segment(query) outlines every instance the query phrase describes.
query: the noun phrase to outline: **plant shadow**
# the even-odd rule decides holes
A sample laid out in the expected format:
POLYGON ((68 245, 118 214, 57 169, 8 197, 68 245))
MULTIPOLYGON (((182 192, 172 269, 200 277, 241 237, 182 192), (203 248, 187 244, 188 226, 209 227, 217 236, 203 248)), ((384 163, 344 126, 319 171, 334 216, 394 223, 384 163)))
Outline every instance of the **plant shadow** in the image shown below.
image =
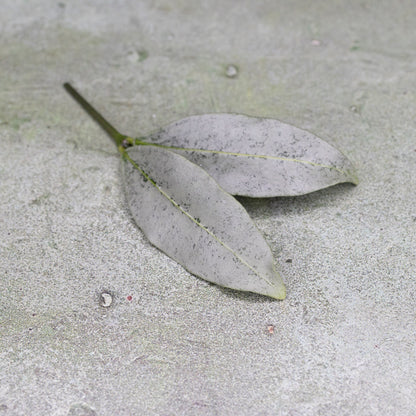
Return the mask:
POLYGON ((223 293, 228 297, 234 300, 241 300, 245 302, 256 304, 262 303, 267 304, 272 303, 279 302, 279 300, 271 298, 267 296, 255 293, 250 292, 246 292, 219 286, 212 283, 213 286, 215 286, 223 293))
POLYGON ((342 183, 336 185, 303 195, 297 196, 285 196, 265 198, 256 198, 237 196, 236 199, 244 206, 247 211, 254 213, 260 211, 272 209, 283 214, 286 211, 291 211, 296 210, 298 213, 309 212, 324 206, 332 205, 336 205, 338 200, 343 197, 348 193, 352 192, 356 185, 349 183, 342 183))

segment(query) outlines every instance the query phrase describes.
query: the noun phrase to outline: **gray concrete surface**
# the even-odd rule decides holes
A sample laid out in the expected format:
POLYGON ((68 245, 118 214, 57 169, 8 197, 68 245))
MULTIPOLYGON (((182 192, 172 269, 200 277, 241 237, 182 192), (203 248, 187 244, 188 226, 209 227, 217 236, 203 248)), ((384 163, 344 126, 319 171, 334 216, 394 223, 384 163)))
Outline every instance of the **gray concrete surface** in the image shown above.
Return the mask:
POLYGON ((416 18, 413 1, 244 1, 125 0, 93 1, 2 0, 0 20, 0 415, 279 415, 416 415, 416 281, 416 56, 416 18), (113 144, 60 87, 63 81, 71 81, 124 132, 136 136, 188 115, 212 112, 232 112, 277 118, 311 131, 341 149, 357 166, 361 180, 359 187, 344 185, 296 198, 261 200, 241 199, 270 244, 288 288, 287 300, 281 302, 225 290, 197 279, 149 244, 133 223, 123 196, 119 158, 113 144), (109 308, 100 304, 103 291, 113 296, 109 308), (239 67, 237 77, 225 76, 229 64, 239 67))

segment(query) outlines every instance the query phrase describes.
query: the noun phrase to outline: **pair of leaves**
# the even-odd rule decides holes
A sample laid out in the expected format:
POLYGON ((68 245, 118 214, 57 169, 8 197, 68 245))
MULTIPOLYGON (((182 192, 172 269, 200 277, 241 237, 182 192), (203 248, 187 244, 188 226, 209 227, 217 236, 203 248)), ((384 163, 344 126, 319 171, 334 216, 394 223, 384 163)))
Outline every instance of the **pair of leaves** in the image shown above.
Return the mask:
POLYGON ((65 88, 110 135, 116 143, 124 159, 124 172, 127 200, 135 221, 152 243, 195 275, 225 287, 258 293, 278 299, 285 298, 285 285, 274 267, 271 250, 243 207, 231 194, 258 197, 300 195, 342 182, 356 182, 353 168, 348 159, 335 149, 312 134, 276 120, 228 114, 215 114, 189 117, 170 125, 145 139, 133 139, 119 133, 68 84, 64 84, 65 88))

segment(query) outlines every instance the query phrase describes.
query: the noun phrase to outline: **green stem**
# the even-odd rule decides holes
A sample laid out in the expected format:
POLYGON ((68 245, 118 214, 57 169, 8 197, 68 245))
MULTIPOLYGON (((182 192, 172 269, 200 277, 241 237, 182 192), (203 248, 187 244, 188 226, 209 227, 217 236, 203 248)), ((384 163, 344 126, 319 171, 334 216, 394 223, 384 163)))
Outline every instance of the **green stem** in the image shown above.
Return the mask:
POLYGON ((80 105, 98 124, 102 128, 105 130, 108 135, 112 138, 121 154, 125 154, 125 148, 133 145, 133 139, 127 136, 122 134, 111 125, 100 113, 79 94, 69 83, 64 83, 63 86, 66 90, 80 105))

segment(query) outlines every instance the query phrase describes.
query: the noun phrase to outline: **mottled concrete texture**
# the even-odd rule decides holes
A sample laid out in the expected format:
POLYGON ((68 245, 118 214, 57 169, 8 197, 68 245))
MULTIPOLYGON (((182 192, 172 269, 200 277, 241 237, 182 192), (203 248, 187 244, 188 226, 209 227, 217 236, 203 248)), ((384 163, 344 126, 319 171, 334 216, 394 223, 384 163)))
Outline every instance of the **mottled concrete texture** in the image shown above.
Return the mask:
POLYGON ((108 416, 147 415, 307 415, 387 415, 412 416, 416 414, 416 194, 416 20, 414 0, 331 1, 133 0, 85 1, 1 0, 0 25, 0 415, 108 416), (231 112, 277 118, 315 133, 347 154, 357 167, 361 181, 360 186, 342 185, 301 197, 265 200, 240 199, 270 244, 288 288, 287 300, 280 301, 224 290, 193 277, 151 245, 133 223, 123 195, 119 157, 112 143, 61 88, 63 81, 71 81, 126 133, 137 136, 194 113, 231 112))

